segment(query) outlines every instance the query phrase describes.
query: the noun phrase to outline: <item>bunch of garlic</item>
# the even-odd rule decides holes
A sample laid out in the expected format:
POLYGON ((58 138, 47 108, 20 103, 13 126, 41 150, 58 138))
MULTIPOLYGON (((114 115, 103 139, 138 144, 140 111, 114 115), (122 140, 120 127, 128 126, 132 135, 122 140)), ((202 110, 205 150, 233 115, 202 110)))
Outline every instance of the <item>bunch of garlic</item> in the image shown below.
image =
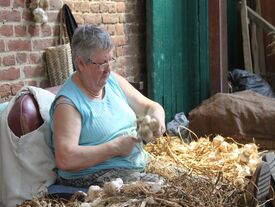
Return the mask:
POLYGON ((255 171, 260 160, 258 153, 258 149, 255 143, 246 144, 239 148, 235 143, 229 144, 231 143, 226 142, 222 136, 218 135, 213 139, 212 144, 219 154, 215 154, 217 155, 215 156, 220 155, 228 157, 232 160, 236 161, 235 165, 235 169, 238 175, 235 179, 233 183, 237 186, 243 187, 244 185, 244 180, 246 176, 251 176, 255 171))
POLYGON ((34 19, 36 23, 38 23, 42 24, 48 22, 48 17, 46 12, 45 12, 49 7, 49 0, 32 0, 30 3, 29 8, 31 9, 33 16, 34 14, 34 19))
POLYGON ((93 201, 98 198, 99 198, 101 193, 103 192, 103 189, 97 185, 91 185, 88 190, 87 195, 85 199, 86 203, 88 201, 93 201))
POLYGON ((109 182, 105 183, 103 189, 104 193, 108 195, 114 195, 120 192, 120 190, 123 185, 123 180, 120 178, 118 178, 114 180, 109 182))
POLYGON ((143 117, 139 117, 137 120, 137 138, 143 140, 147 143, 154 141, 154 134, 159 130, 160 124, 157 119, 153 118, 149 115, 147 115, 143 117))
POLYGON ((102 206, 102 204, 100 204, 102 201, 102 197, 105 195, 111 196, 115 195, 119 193, 121 189, 124 184, 122 179, 120 178, 118 178, 109 182, 104 183, 103 189, 97 185, 91 185, 88 190, 87 194, 85 198, 85 202, 83 203, 82 203, 81 207, 87 207, 85 206, 94 207, 102 206))

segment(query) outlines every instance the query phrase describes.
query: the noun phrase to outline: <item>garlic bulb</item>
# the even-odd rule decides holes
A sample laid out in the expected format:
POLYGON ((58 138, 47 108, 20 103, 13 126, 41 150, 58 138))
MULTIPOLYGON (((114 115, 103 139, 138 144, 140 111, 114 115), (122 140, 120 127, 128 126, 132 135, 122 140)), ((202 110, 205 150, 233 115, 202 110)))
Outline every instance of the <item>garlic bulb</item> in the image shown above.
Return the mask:
POLYGON ((109 182, 105 183, 103 189, 106 194, 113 195, 117 194, 120 190, 123 185, 123 180, 121 178, 117 178, 116 180, 109 182))
POLYGON ((85 202, 82 202, 80 205, 80 207, 90 207, 90 204, 85 202))
POLYGON ((154 134, 159 130, 160 124, 158 120, 154 118, 153 118, 149 115, 147 115, 143 117, 139 117, 136 122, 137 122, 138 128, 137 133, 138 138, 142 139, 148 143, 154 141, 154 134))
POLYGON ((38 7, 39 3, 39 0, 32 0, 30 3, 29 8, 32 10, 38 7))
POLYGON ((85 200, 86 201, 93 201, 94 199, 99 197, 101 192, 103 191, 103 189, 96 185, 91 185, 88 190, 87 196, 85 200))
POLYGON ((222 136, 218 135, 217 136, 213 138, 212 144, 216 147, 220 146, 222 142, 223 143, 224 142, 224 138, 222 136))
POLYGON ((40 23, 46 23, 48 20, 48 18, 45 11, 41 8, 37 7, 39 8, 37 8, 33 10, 33 14, 34 16, 35 22, 40 23))
POLYGON ((243 187, 245 182, 244 183, 244 178, 242 177, 237 177, 235 181, 234 179, 234 185, 236 185, 238 187, 242 188, 243 187))
POLYGON ((146 125, 150 123, 151 121, 151 117, 148 115, 146 115, 143 119, 144 124, 146 124, 146 125))
POLYGON ((152 118, 150 123, 149 124, 152 131, 155 132, 159 129, 160 125, 160 123, 154 118, 152 118))
POLYGON ((40 0, 39 5, 39 7, 44 8, 42 9, 47 10, 49 7, 49 0, 40 0))
POLYGON ((149 127, 149 126, 146 125, 144 126, 141 128, 140 128, 139 132, 139 136, 143 138, 144 140, 150 142, 148 141, 152 141, 153 137, 153 133, 149 127))

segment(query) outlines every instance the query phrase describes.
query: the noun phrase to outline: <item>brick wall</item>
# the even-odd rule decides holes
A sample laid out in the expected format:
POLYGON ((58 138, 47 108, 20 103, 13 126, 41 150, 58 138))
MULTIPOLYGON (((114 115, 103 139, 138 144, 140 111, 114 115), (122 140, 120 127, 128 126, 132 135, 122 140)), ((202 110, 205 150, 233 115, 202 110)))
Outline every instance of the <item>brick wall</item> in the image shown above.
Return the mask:
MULTIPOLYGON (((58 44, 59 27, 58 15, 62 4, 62 0, 50 0, 50 6, 47 12, 49 20, 46 24, 35 23, 29 8, 30 0, 1 0, 0 3, 0 102, 15 94, 23 85, 30 85, 44 88, 49 86, 44 57, 44 50, 46 47, 53 46, 58 44)), ((91 23, 101 25, 107 29, 111 35, 115 46, 114 51, 114 56, 117 57, 117 67, 113 69, 130 80, 134 79, 139 80, 143 77, 145 66, 145 0, 64 0, 64 3, 68 4, 78 24, 91 23)))

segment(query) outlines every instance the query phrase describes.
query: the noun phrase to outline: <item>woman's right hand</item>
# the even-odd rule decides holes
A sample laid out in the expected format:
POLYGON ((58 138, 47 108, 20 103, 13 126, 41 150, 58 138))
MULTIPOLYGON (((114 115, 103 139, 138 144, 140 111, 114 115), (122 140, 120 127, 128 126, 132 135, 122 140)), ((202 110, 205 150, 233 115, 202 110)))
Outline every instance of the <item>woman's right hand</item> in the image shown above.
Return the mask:
POLYGON ((113 146, 113 148, 115 152, 116 156, 128 156, 132 151, 136 144, 140 142, 140 141, 137 137, 129 135, 122 135, 124 136, 120 136, 111 141, 113 146))

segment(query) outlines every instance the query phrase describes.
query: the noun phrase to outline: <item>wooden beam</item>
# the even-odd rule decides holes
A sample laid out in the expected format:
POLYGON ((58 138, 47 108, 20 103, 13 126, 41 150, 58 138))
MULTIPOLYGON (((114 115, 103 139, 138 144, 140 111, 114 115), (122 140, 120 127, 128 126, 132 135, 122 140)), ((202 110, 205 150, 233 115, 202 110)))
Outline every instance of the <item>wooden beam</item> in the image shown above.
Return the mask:
POLYGON ((210 91, 211 95, 220 92, 228 92, 227 75, 228 75, 227 42, 227 5, 226 1, 222 0, 212 0, 208 2, 209 14, 209 43, 210 51, 209 49, 210 61, 210 91))
POLYGON ((263 18, 256 12, 251 9, 251 8, 247 6, 247 10, 249 19, 253 21, 257 25, 261 28, 268 33, 271 32, 275 32, 275 27, 263 18))
POLYGON ((253 72, 252 60, 251 55, 250 39, 249 30, 249 25, 247 7, 246 0, 242 0, 241 3, 241 20, 242 28, 243 46, 244 64, 246 70, 252 72, 253 72))
MULTIPOLYGON (((263 29, 259 27, 257 27, 256 32, 256 37, 258 44, 258 55, 259 61, 260 75, 265 75, 266 73, 265 55, 264 41, 263 36, 263 29)), ((260 0, 256 0, 256 10, 255 10, 260 16, 261 14, 261 2, 260 0)))

